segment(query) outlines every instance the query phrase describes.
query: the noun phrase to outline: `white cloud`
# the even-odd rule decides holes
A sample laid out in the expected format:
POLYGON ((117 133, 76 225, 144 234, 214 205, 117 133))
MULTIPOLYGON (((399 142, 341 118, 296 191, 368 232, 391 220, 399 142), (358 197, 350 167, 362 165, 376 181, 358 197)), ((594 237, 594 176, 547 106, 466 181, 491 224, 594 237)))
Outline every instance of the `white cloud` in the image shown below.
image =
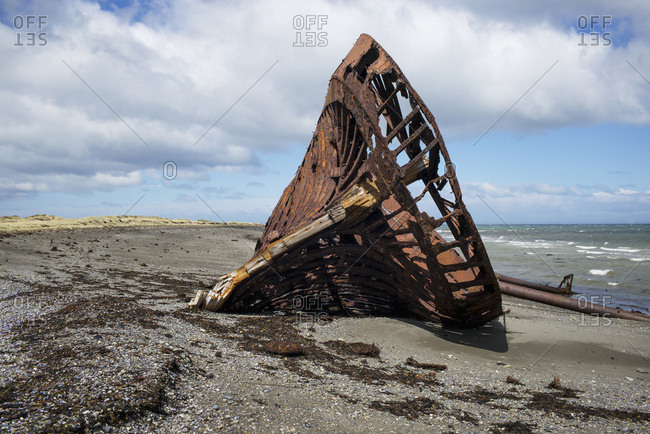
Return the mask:
POLYGON ((505 197, 519 197, 523 195, 558 196, 572 196, 582 194, 576 189, 567 187, 562 185, 541 183, 532 184, 520 183, 513 183, 500 185, 496 185, 486 182, 475 183, 474 181, 463 184, 463 190, 475 194, 479 194, 494 198, 505 197))
MULTIPOLYGON (((434 7, 421 1, 348 3, 320 1, 309 4, 276 1, 247 3, 182 1, 167 3, 142 16, 141 22, 133 22, 134 8, 111 13, 90 2, 70 0, 59 6, 36 1, 28 11, 48 15, 48 46, 40 47, 1 46, 0 95, 4 107, 0 112, 0 195, 29 192, 108 190, 143 183, 142 173, 159 178, 163 161, 176 161, 181 180, 203 180, 210 171, 232 172, 261 166, 258 151, 280 151, 297 142, 307 145, 321 109, 329 77, 362 31, 372 34, 396 60, 436 116, 445 137, 471 138, 480 136, 556 59, 560 61, 495 128, 522 131, 606 122, 650 123, 650 86, 625 62, 629 59, 640 71, 650 71, 650 44, 647 37, 650 13, 643 5, 630 2, 592 4, 591 10, 606 10, 622 20, 630 20, 633 37, 627 43, 605 47, 580 47, 578 34, 569 27, 587 3, 573 5, 563 17, 550 12, 558 9, 505 1, 506 7, 486 6, 476 1, 464 6, 445 1, 434 7), (326 48, 294 48, 293 16, 307 13, 328 15, 326 48), (63 64, 64 60, 148 142, 147 147, 63 64), (192 144, 277 60, 278 64, 196 145, 192 144)), ((544 184, 495 186, 485 183, 471 187, 492 197, 572 196, 578 192, 561 186, 544 184)), ((4 5, 4 15, 26 13, 22 1, 4 5)), ((13 41, 16 30, 0 24, 0 40, 13 41)))
POLYGON ((76 193, 84 192, 90 190, 95 191, 109 191, 118 188, 142 184, 142 177, 139 171, 134 171, 123 175, 118 175, 107 173, 96 173, 91 176, 83 176, 72 174, 34 175, 29 176, 30 182, 16 182, 12 186, 0 184, 0 187, 11 187, 18 192, 23 193, 31 193, 58 192, 62 191, 76 193))
POLYGON ((516 183, 497 185, 485 182, 481 183, 467 183, 462 187, 464 200, 476 221, 500 223, 502 217, 508 224, 523 223, 577 223, 611 221, 626 223, 647 222, 650 218, 650 192, 640 192, 621 188, 608 192, 601 191, 590 193, 585 185, 583 189, 554 184, 528 184, 516 183))
POLYGON ((607 202, 635 202, 641 204, 650 204, 650 192, 640 192, 633 190, 619 188, 613 192, 605 192, 601 191, 593 193, 593 197, 600 201, 607 202))
POLYGON ((97 173, 91 178, 94 183, 96 183, 96 188, 103 186, 109 189, 116 187, 120 187, 136 185, 142 183, 142 177, 140 172, 135 171, 131 172, 125 176, 115 176, 110 174, 104 173, 97 173))

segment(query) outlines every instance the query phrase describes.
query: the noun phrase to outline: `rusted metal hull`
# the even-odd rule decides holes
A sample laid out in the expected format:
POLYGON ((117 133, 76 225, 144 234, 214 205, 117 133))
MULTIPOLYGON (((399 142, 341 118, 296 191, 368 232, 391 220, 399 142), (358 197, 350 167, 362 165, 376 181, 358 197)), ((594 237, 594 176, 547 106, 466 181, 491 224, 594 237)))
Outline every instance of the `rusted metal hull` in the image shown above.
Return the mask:
POLYGON ((502 310, 498 283, 479 234, 462 200, 461 189, 443 139, 433 116, 390 56, 370 36, 363 34, 331 78, 324 106, 306 155, 293 180, 285 190, 268 222, 251 261, 228 275, 222 276, 213 290, 197 294, 191 305, 200 308, 241 312, 257 312, 275 310, 323 311, 329 314, 406 316, 441 322, 458 327, 476 327, 500 315, 502 310), (442 225, 448 226, 454 240, 445 240, 435 230, 442 225))

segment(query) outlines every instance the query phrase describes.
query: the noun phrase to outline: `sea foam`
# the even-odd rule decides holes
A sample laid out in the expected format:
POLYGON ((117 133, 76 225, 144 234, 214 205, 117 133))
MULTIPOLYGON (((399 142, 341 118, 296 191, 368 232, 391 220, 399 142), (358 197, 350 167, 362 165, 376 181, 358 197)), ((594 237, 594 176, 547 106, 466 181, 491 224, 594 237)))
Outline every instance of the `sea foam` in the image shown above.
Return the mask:
POLYGON ((635 253, 640 251, 640 249, 632 249, 628 247, 610 248, 601 247, 599 248, 606 251, 617 252, 622 252, 631 253, 635 253))
POLYGON ((598 269, 593 269, 589 271, 590 274, 595 275, 602 276, 606 275, 613 270, 609 269, 602 270, 598 269))

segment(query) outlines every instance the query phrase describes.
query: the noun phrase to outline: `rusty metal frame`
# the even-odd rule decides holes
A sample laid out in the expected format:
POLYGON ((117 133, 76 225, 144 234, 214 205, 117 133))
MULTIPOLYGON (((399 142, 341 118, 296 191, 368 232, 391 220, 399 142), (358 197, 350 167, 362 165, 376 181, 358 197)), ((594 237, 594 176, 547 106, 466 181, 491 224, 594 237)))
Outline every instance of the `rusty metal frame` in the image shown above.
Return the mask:
POLYGON ((214 289, 208 292, 200 291, 190 305, 201 308, 241 312, 258 312, 274 310, 297 310, 296 301, 311 297, 323 301, 316 307, 331 314, 406 316, 435 321, 458 327, 476 327, 502 314, 501 298, 496 278, 481 238, 464 203, 453 165, 434 117, 393 60, 369 35, 363 34, 332 76, 322 113, 302 164, 276 206, 257 245, 253 259, 237 270, 220 278, 214 289), (446 224, 454 239, 448 242, 435 229, 446 224), (427 201, 438 217, 431 217, 417 206, 427 201))

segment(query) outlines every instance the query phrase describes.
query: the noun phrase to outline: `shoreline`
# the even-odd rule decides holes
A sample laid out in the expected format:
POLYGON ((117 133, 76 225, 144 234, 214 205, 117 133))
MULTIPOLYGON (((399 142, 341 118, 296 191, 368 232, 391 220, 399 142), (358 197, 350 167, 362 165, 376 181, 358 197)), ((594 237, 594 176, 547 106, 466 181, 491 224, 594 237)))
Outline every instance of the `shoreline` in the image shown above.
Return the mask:
POLYGON ((647 386, 650 378, 650 327, 643 323, 594 317, 504 296, 504 308, 512 311, 503 317, 475 330, 456 330, 405 318, 329 318, 314 322, 290 315, 241 315, 187 310, 187 299, 251 257, 261 227, 170 226, 154 228, 123 228, 33 232, 0 238, 0 311, 2 315, 0 382, 0 430, 85 429, 92 432, 111 428, 121 432, 242 431, 332 432, 403 431, 500 432, 643 430, 650 420, 647 386), (285 357, 271 352, 269 344, 287 341, 299 344, 303 354, 285 357), (376 346, 380 354, 354 352, 354 341, 376 346))

